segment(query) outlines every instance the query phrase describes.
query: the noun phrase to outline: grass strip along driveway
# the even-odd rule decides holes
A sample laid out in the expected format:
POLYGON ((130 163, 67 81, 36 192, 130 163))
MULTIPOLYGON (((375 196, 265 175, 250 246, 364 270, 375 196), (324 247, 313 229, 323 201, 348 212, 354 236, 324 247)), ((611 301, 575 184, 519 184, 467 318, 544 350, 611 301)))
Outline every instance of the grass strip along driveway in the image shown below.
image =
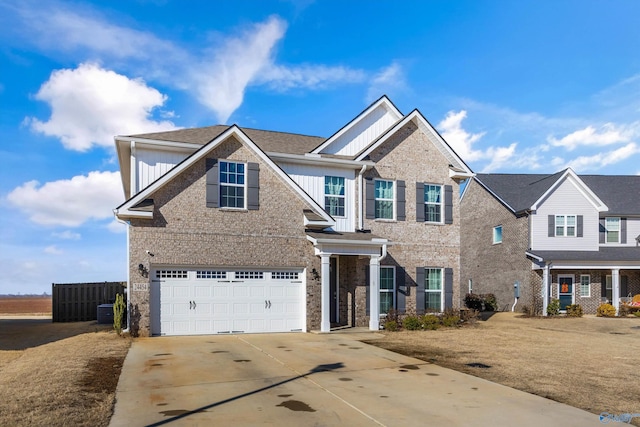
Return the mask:
MULTIPOLYGON (((640 372, 637 365, 640 360, 640 318, 599 318, 590 316, 581 318, 525 318, 515 313, 496 313, 486 321, 480 321, 474 326, 455 329, 442 329, 434 331, 416 331, 384 332, 384 338, 367 341, 367 343, 410 356, 560 402, 598 414, 605 412, 615 415, 626 414, 640 414, 640 372)), ((632 424, 640 427, 640 416, 632 419, 632 424)))

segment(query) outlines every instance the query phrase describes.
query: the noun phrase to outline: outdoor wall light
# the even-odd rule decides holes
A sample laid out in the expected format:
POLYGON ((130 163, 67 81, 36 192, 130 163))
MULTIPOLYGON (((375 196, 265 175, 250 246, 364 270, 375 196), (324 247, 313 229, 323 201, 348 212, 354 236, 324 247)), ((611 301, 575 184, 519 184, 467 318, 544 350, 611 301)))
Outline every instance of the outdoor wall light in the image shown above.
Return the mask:
POLYGON ((317 268, 313 268, 312 271, 312 275, 314 279, 314 280, 318 280, 320 277, 320 276, 317 270, 315 269, 317 268))
POLYGON ((148 277, 148 270, 143 264, 139 264, 138 269, 138 271, 142 277, 148 277))

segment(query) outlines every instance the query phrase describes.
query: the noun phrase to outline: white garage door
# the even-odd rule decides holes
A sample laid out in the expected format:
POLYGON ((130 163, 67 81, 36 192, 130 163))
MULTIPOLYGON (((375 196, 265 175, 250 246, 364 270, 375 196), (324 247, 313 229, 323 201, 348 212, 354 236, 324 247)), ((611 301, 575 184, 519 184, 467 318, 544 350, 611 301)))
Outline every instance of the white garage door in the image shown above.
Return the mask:
POLYGON ((305 295, 302 270, 277 270, 265 271, 247 270, 197 269, 155 269, 152 277, 151 296, 152 334, 157 335, 188 335, 203 334, 281 332, 301 331, 305 329, 305 295))

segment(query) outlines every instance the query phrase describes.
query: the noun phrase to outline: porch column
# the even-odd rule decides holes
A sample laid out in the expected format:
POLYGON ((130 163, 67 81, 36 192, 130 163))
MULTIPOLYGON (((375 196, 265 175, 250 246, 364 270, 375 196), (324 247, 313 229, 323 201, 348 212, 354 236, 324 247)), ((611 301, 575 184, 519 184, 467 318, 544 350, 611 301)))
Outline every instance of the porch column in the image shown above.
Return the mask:
POLYGON ((370 313, 369 330, 379 331, 379 326, 380 308, 379 299, 380 295, 379 290, 379 278, 380 273, 379 256, 371 256, 370 261, 370 275, 370 290, 369 294, 370 298, 370 313))
POLYGON ((613 300, 612 304, 616 310, 616 316, 619 312, 620 296, 620 282, 619 269, 612 269, 612 300, 613 300))
POLYGON ((549 299, 549 293, 550 279, 549 268, 548 264, 545 264, 543 271, 542 295, 542 300, 543 304, 542 309, 543 313, 542 314, 543 316, 547 316, 547 310, 549 299))
POLYGON ((321 332, 330 332, 330 254, 321 254, 321 326, 321 332))

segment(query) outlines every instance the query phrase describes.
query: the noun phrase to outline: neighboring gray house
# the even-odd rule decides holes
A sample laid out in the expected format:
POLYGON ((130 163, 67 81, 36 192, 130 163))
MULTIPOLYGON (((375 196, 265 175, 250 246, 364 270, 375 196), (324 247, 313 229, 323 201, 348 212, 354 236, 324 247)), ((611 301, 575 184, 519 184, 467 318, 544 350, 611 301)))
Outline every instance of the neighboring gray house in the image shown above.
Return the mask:
POLYGON ((586 313, 595 313, 598 306, 607 300, 618 309, 621 299, 640 293, 640 176, 617 176, 577 175, 570 168, 552 175, 532 174, 478 174, 472 178, 464 190, 461 202, 461 281, 464 294, 471 289, 475 293, 495 293, 501 310, 511 309, 514 302, 514 283, 519 282, 522 295, 516 309, 538 305, 546 315, 546 308, 551 298, 559 298, 562 309, 569 304, 580 304, 586 313))
POLYGON ((387 97, 382 97, 328 139, 230 126, 219 126, 115 137, 126 201, 115 210, 116 217, 128 223, 129 296, 132 332, 142 335, 168 335, 329 330, 336 326, 366 326, 377 331, 381 315, 394 308, 401 312, 439 311, 459 305, 460 225, 459 183, 473 173, 417 110, 403 116, 387 97))

